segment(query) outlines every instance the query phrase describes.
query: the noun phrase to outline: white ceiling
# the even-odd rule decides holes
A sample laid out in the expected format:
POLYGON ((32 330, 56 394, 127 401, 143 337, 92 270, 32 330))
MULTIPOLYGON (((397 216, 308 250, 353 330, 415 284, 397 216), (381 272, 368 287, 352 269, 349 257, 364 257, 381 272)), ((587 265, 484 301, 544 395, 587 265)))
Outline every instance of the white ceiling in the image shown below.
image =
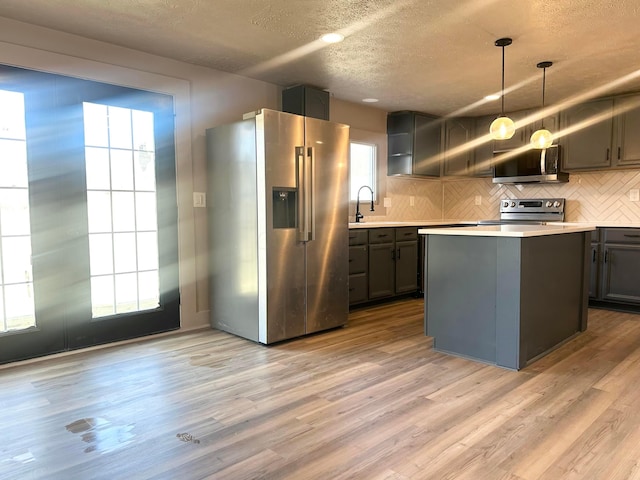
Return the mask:
POLYGON ((535 67, 538 62, 550 60, 555 64, 547 70, 546 104, 556 104, 583 92, 598 96, 629 91, 640 91, 640 3, 636 0, 33 0, 1 0, 0 16, 55 29, 187 62, 252 77, 283 86, 305 84, 327 89, 337 98, 357 102, 370 96, 381 100, 376 106, 389 111, 408 109, 443 115, 465 112, 470 115, 499 112, 499 101, 473 106, 486 95, 500 91, 501 50, 493 44, 500 37, 513 37, 513 44, 505 49, 505 87, 519 86, 505 95, 505 109, 509 111, 541 106, 542 71, 535 67), (317 40, 324 32, 339 31, 347 36, 343 43, 326 45, 317 40), (605 86, 630 74, 634 77, 613 87, 605 86))

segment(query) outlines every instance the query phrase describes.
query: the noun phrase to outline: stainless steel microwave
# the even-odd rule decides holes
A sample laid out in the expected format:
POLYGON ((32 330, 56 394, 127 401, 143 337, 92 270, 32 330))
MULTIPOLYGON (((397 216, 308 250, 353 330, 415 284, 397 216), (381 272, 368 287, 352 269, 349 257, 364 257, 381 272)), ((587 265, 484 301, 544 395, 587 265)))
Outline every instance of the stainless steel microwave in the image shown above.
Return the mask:
POLYGON ((561 150, 559 145, 553 145, 546 149, 529 149, 521 151, 516 150, 508 151, 494 151, 493 183, 513 184, 534 183, 555 183, 568 182, 569 174, 561 171, 561 150))

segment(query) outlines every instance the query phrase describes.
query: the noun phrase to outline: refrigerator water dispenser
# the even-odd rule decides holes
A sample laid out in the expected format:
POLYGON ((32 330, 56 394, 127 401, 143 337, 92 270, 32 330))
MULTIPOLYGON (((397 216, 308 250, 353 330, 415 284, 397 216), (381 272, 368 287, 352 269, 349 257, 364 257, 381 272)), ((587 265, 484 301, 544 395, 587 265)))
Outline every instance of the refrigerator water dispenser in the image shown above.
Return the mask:
POLYGON ((273 228, 278 229, 297 228, 297 189, 282 187, 273 187, 273 228))

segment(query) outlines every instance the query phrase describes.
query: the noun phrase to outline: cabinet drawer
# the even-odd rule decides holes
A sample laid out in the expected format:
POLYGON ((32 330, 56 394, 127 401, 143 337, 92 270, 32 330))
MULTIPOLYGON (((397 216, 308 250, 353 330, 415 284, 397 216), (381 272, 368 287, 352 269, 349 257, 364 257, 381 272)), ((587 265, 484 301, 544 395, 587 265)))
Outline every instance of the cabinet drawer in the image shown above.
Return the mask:
POLYGON ((367 296, 368 286, 367 275, 363 273, 361 274, 349 275, 349 304, 353 304, 360 303, 367 301, 368 297, 367 296))
POLYGON ((417 227, 404 227, 400 228, 395 228, 395 240, 399 242, 404 241, 417 240, 418 236, 417 227))
POLYGON ((604 237, 605 243, 632 244, 640 244, 640 229, 627 228, 605 228, 604 231, 604 237))
POLYGON ((349 245, 366 245, 368 240, 368 229, 350 229, 349 232, 349 245))
POLYGON ((376 243, 380 244, 385 243, 394 243, 394 229, 390 228, 376 228, 374 229, 369 229, 369 233, 368 238, 370 244, 374 244, 376 243))
POLYGON ((349 249, 349 274, 364 273, 367 271, 368 259, 368 247, 365 245, 351 246, 349 249))

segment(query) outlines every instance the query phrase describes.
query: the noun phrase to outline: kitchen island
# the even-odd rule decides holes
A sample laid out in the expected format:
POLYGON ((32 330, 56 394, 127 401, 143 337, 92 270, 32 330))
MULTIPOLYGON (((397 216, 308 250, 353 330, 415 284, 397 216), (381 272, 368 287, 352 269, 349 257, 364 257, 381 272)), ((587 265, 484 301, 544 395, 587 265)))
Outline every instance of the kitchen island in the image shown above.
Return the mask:
POLYGON ((521 369, 587 328, 590 236, 593 225, 508 225, 423 229, 418 232, 425 236, 425 334, 434 338, 434 349, 515 370, 521 369))

